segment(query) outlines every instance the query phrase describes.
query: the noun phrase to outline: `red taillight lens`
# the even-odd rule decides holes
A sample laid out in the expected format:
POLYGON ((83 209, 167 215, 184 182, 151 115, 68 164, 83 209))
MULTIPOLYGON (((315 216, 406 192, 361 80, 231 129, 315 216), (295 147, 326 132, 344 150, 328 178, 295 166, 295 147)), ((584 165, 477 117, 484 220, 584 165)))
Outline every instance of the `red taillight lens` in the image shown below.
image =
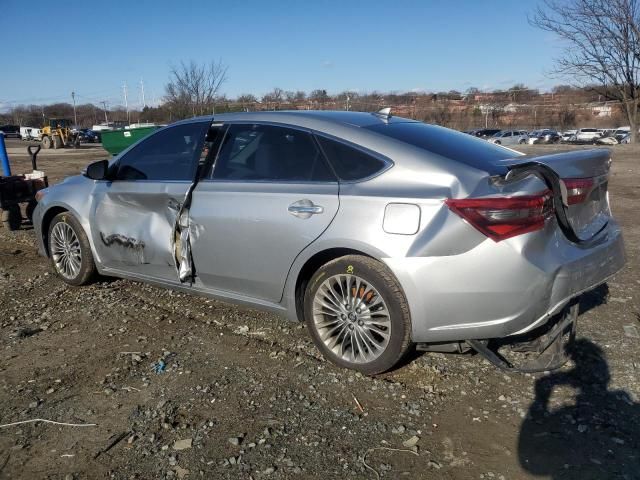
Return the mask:
POLYGON ((593 189, 594 185, 594 180, 591 178, 575 178, 571 179, 562 179, 567 189, 567 201, 568 205, 572 205, 582 203, 593 189))
POLYGON ((484 234, 497 242, 518 235, 538 230, 543 228, 546 220, 553 215, 553 203, 551 192, 547 190, 535 195, 508 197, 498 197, 467 199, 447 199, 445 202, 452 211, 459 215, 484 234))

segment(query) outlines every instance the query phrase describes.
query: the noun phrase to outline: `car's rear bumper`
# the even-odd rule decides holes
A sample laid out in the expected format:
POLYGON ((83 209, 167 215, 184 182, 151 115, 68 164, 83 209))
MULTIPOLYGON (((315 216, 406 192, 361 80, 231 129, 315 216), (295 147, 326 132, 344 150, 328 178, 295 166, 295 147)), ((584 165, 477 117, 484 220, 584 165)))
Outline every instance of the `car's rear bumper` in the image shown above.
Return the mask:
POLYGON ((622 235, 619 226, 612 220, 598 245, 583 249, 567 241, 559 231, 551 234, 538 232, 498 243, 487 240, 463 254, 439 257, 413 257, 384 259, 402 285, 409 304, 412 318, 412 339, 416 342, 444 342, 471 339, 499 338, 524 333, 542 324, 559 311, 573 298, 603 283, 625 264, 625 256, 622 235))

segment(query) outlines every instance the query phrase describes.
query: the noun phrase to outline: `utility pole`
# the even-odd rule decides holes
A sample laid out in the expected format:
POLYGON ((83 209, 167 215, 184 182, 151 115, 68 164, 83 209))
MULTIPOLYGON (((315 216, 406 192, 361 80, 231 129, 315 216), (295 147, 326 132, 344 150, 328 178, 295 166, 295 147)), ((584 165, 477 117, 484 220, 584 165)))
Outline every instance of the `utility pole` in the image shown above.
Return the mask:
POLYGON ((126 82, 124 82, 123 87, 124 99, 126 112, 127 118, 127 122, 130 123, 130 118, 128 106, 127 91, 127 86, 126 82))
POLYGON ((141 90, 142 109, 144 109, 146 106, 145 98, 144 87, 143 79, 141 78, 140 82, 141 90))
POLYGON ((105 117, 105 123, 108 123, 107 110, 107 103, 106 101, 102 101, 103 109, 105 117))
POLYGON ((72 90, 71 94, 73 102, 74 118, 74 125, 76 129, 78 126, 76 109, 75 94, 74 90, 73 92, 72 90))

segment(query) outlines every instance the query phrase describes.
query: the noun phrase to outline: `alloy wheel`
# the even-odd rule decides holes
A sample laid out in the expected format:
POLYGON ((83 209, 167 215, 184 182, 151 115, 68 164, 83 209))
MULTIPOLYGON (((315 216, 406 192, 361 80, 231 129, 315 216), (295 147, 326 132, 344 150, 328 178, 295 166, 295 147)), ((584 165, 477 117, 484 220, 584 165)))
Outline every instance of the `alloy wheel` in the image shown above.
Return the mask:
POLYGON ((51 233, 51 254, 56 270, 64 277, 72 280, 79 274, 82 262, 81 248, 79 239, 72 227, 68 224, 64 222, 59 222, 53 226, 51 233))
POLYGON ((389 309, 379 292, 367 281, 353 274, 342 274, 330 277, 323 282, 316 292, 313 303, 313 318, 316 329, 321 340, 332 353, 346 361, 354 363, 368 363, 379 357, 388 346, 391 335, 391 321, 389 309))

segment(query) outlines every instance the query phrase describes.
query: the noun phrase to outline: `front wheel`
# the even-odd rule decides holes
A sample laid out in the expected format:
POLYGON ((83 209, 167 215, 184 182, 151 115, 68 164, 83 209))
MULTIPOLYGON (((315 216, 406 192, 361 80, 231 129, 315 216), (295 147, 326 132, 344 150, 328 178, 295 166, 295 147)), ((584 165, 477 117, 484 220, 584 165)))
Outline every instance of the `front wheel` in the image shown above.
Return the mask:
POLYGON ((48 136, 43 136, 41 142, 43 148, 45 149, 49 149, 53 147, 53 144, 51 138, 48 136))
POLYGON ((378 261, 364 256, 348 255, 329 262, 321 267, 313 276, 305 293, 304 306, 305 320, 314 343, 327 359, 340 366, 356 370, 368 375, 374 375, 387 371, 396 365, 409 350, 411 326, 408 304, 400 285, 388 269, 378 261))
POLYGON ((48 236, 49 252, 53 268, 59 277, 67 283, 76 286, 89 283, 96 273, 96 268, 88 239, 80 223, 69 212, 63 212, 54 217, 49 227, 48 236))

